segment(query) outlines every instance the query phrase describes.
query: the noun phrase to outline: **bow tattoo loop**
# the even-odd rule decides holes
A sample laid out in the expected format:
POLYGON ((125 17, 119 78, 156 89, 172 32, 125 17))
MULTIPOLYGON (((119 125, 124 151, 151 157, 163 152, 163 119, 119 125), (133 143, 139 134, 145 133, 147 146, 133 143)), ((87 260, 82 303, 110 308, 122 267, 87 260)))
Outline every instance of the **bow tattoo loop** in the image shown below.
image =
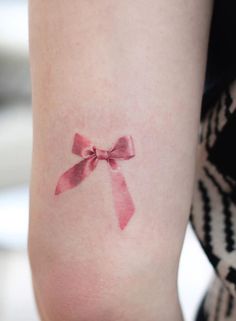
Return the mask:
POLYGON ((111 149, 107 150, 100 149, 93 145, 91 141, 77 132, 74 137, 74 141, 72 149, 73 153, 83 158, 81 161, 68 170, 60 177, 55 190, 55 195, 62 193, 69 189, 73 188, 80 184, 96 167, 100 160, 104 160, 108 162, 111 178, 111 182, 114 205, 120 228, 123 230, 127 225, 135 210, 134 204, 130 194, 123 174, 122 173, 117 161, 122 160, 128 160, 135 156, 135 151, 132 136, 128 135, 120 137, 115 143, 111 149))

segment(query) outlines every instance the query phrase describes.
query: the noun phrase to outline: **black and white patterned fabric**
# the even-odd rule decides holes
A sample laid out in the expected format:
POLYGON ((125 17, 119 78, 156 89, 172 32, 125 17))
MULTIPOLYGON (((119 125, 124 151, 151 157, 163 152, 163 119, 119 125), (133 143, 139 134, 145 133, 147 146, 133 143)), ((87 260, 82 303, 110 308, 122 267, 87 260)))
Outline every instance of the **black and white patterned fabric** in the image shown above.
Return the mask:
POLYGON ((228 88, 224 89, 215 104, 208 111, 200 124, 199 139, 197 155, 197 162, 194 191, 190 215, 190 222, 200 243, 216 273, 203 300, 199 310, 197 320, 200 321, 236 321, 236 80, 228 88))

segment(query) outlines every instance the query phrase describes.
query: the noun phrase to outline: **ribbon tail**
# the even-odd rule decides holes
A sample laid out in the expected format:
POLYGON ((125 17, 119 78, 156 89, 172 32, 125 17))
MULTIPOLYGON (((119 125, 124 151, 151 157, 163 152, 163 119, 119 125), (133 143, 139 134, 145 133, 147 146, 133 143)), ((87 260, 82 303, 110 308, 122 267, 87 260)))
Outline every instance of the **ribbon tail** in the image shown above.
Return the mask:
POLYGON ((91 157, 84 159, 65 172, 59 179, 55 190, 55 195, 57 195, 69 189, 71 189, 75 187, 81 183, 96 167, 97 163, 97 159, 92 157, 91 157))
POLYGON ((118 219, 120 228, 123 230, 126 226, 134 213, 135 209, 133 201, 130 194, 124 177, 118 166, 115 170, 110 167, 111 180, 112 184, 112 190, 115 209, 118 219))

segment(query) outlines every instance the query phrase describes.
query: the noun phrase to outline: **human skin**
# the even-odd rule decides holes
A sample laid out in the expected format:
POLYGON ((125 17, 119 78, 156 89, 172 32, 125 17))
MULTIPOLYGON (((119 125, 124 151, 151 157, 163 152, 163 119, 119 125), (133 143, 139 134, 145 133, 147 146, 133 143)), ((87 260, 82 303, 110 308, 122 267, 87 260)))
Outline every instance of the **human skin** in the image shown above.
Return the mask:
POLYGON ((147 0, 95 0, 30 0, 30 49, 34 135, 30 204, 29 241, 28 246, 34 289, 41 320, 49 321, 183 321, 178 295, 177 282, 179 260, 189 215, 194 180, 198 132, 212 4, 210 0, 147 0), (127 161, 119 162, 135 206, 135 212, 125 229, 120 229, 115 215, 110 178, 107 163, 101 160, 95 170, 78 186, 58 195, 54 193, 58 179, 63 172, 82 159, 71 153, 73 138, 76 131, 87 137, 98 147, 106 150, 121 136, 132 135, 135 146, 135 157, 127 161))

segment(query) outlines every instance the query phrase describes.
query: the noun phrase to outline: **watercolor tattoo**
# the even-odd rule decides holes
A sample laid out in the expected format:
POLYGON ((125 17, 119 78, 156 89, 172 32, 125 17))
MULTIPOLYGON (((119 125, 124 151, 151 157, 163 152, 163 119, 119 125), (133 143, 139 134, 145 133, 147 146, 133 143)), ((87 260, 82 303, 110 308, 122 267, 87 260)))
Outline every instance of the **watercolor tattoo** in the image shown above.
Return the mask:
POLYGON ((134 204, 128 189, 125 179, 117 162, 117 160, 127 160, 135 156, 134 143, 131 135, 121 136, 109 150, 103 150, 94 146, 90 140, 80 134, 76 133, 74 137, 74 141, 72 149, 72 153, 76 154, 83 158, 81 161, 68 170, 60 177, 55 190, 55 196, 67 190, 75 187, 81 183, 96 167, 99 160, 106 160, 109 166, 111 177, 112 192, 113 196, 115 210, 118 218, 120 229, 123 230, 126 226, 134 213, 135 209, 134 204))

